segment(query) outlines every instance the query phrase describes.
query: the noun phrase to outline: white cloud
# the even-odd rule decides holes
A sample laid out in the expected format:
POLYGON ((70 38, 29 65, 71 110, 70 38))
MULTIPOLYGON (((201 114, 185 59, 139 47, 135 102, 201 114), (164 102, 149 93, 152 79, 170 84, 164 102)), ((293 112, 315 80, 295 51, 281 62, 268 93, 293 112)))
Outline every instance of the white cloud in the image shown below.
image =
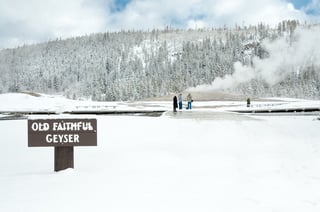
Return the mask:
POLYGON ((284 0, 211 0, 131 0, 122 11, 111 12, 115 4, 114 0, 30 0, 26 1, 20 0, 0 0, 0 47, 11 47, 25 43, 44 41, 60 37, 64 38, 66 37, 87 34, 97 32, 127 29, 142 29, 163 28, 169 25, 174 27, 185 28, 215 27, 224 25, 233 26, 236 24, 255 24, 261 22, 267 23, 273 26, 285 19, 297 19, 302 22, 307 21, 320 21, 320 15, 307 15, 307 11, 319 9, 319 0, 313 0, 311 4, 300 10, 296 10, 288 1, 284 0))
POLYGON ((14 0, 1 0, 0 13, 0 42, 3 47, 21 45, 25 43, 32 43, 52 39, 59 37, 65 38, 67 37, 81 35, 88 33, 101 31, 105 31, 105 17, 106 13, 97 7, 92 7, 84 1, 74 0, 62 1, 64 0, 48 0, 44 1, 40 0, 30 0, 26 1, 14 0))
POLYGON ((304 19, 307 17, 301 12, 293 9, 292 5, 282 1, 276 0, 262 0, 258 1, 254 0, 241 0, 237 1, 237 4, 233 4, 233 0, 216 0, 217 4, 212 5, 212 8, 206 13, 210 14, 207 21, 212 24, 220 26, 223 24, 225 24, 233 27, 235 23, 240 24, 244 23, 247 24, 256 24, 262 22, 270 24, 272 26, 285 19, 304 19), (220 7, 221 4, 224 7, 220 7))
POLYGON ((201 26, 205 27, 218 26, 225 26, 223 25, 233 26, 236 24, 256 24, 262 22, 267 23, 273 26, 283 20, 294 19, 302 21, 302 22, 312 20, 303 10, 298 10, 294 8, 293 4, 283 0, 236 0, 197 0, 185 1, 179 0, 175 1, 169 0, 160 0, 156 1, 146 0, 134 0, 129 4, 128 4, 125 10, 113 16, 112 23, 111 21, 107 27, 111 29, 117 29, 136 28, 143 29, 156 27, 160 28, 168 25, 172 25, 176 27, 197 27, 201 26))
POLYGON ((303 6, 303 10, 307 12, 310 11, 317 11, 319 15, 320 11, 320 0, 312 0, 309 4, 304 7, 303 6))
POLYGON ((207 25, 204 21, 200 20, 195 20, 191 19, 193 20, 189 20, 187 26, 187 28, 192 29, 199 29, 207 27, 207 25))

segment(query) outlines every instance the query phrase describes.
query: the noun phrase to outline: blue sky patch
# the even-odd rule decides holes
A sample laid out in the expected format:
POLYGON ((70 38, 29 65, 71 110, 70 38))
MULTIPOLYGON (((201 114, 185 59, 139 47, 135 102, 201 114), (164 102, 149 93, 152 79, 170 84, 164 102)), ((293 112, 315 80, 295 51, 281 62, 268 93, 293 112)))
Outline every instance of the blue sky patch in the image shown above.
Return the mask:
POLYGON ((311 4, 312 0, 289 0, 289 2, 291 2, 294 6, 295 8, 303 11, 308 15, 319 15, 320 13, 320 11, 316 8, 306 8, 307 5, 311 4))
POLYGON ((114 4, 115 6, 114 10, 115 12, 119 12, 123 10, 126 6, 129 2, 130 3, 131 0, 114 0, 114 4))
POLYGON ((311 1, 312 0, 289 0, 289 2, 290 2, 294 5, 296 9, 300 9, 305 6, 309 4, 311 1))

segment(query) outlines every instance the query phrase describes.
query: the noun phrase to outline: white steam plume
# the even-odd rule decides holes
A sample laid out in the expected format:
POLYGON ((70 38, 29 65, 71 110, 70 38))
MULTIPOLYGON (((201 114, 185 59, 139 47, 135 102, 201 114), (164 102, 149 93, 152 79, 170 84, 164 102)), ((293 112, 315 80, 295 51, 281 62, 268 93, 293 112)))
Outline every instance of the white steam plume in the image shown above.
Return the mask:
POLYGON ((266 40, 262 41, 263 48, 269 53, 269 57, 264 59, 260 59, 257 57, 253 57, 253 66, 246 66, 237 61, 234 65, 234 73, 231 75, 226 75, 222 78, 219 77, 214 80, 211 85, 202 85, 189 89, 191 91, 201 91, 218 90, 230 88, 234 88, 241 83, 244 83, 256 78, 261 78, 271 85, 279 82, 282 80, 292 72, 299 73, 299 71, 311 65, 317 68, 320 67, 320 26, 308 28, 297 28, 291 42, 289 36, 280 38, 274 41, 266 40))

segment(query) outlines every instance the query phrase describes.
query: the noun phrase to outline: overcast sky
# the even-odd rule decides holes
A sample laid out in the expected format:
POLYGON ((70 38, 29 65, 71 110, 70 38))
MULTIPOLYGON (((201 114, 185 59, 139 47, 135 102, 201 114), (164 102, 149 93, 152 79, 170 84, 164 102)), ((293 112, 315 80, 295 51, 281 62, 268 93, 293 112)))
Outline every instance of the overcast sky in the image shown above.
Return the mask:
POLYGON ((320 0, 0 0, 0 48, 12 48, 21 45, 42 42, 59 38, 64 38, 100 32, 111 31, 115 31, 123 29, 144 29, 163 28, 167 26, 182 28, 219 27, 224 25, 231 26, 247 24, 255 24, 259 22, 267 23, 274 27, 279 21, 290 19, 296 19, 302 22, 306 21, 311 23, 320 22, 320 0))

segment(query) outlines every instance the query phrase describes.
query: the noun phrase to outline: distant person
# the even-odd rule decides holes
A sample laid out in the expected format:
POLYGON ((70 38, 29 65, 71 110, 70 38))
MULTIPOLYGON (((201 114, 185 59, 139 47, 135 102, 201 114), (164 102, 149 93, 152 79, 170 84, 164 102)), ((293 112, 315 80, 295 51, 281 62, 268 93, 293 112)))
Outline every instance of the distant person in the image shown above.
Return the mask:
POLYGON ((187 107, 187 111, 188 109, 191 110, 192 108, 192 101, 193 103, 192 95, 189 93, 187 96, 187 102, 188 106, 187 107))
POLYGON ((176 112, 177 106, 178 108, 177 96, 174 96, 173 99, 173 112, 176 112))
POLYGON ((182 110, 182 102, 183 100, 181 92, 178 96, 178 106, 179 110, 182 110))
POLYGON ((247 98, 247 107, 250 107, 251 102, 250 98, 247 98))

